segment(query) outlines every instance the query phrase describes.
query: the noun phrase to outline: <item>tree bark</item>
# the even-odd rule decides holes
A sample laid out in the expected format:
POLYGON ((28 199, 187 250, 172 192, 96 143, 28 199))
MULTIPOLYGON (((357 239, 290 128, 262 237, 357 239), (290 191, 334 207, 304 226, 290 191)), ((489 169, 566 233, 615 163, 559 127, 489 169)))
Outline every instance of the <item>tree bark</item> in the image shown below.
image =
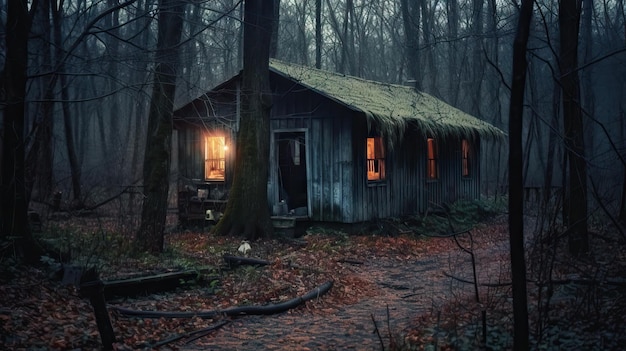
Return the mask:
MULTIPOLYGON (((66 145, 70 167, 72 190, 73 198, 74 202, 71 208, 83 208, 81 185, 81 168, 76 151, 75 143, 69 106, 69 94, 66 82, 66 75, 60 73, 60 80, 61 88, 63 123, 65 135, 66 145)), ((56 69, 61 73, 64 71, 65 63, 61 61, 63 56, 62 51, 63 46, 61 29, 62 30, 61 20, 63 17, 63 10, 54 0, 52 3, 52 15, 54 31, 54 40, 56 47, 56 58, 59 65, 56 69)))
POLYGON ((159 17, 157 49, 155 59, 156 63, 152 96, 151 100, 143 171, 144 185, 144 200, 142 211, 141 224, 137 234, 136 245, 139 250, 155 253, 162 252, 163 247, 170 175, 173 102, 175 97, 177 70, 179 58, 177 45, 180 41, 183 23, 184 7, 184 1, 178 0, 161 0, 159 4, 159 17))
POLYGON ((577 68, 578 62, 578 39, 580 19, 580 2, 561 0, 559 4, 560 60, 561 86, 563 90, 563 115, 565 138, 565 145, 569 163, 568 167, 569 173, 568 222, 567 220, 569 249, 570 254, 577 256, 585 254, 589 251, 587 209, 587 178, 582 111, 580 104, 580 86, 577 68))
POLYGON ((522 174, 523 166, 522 143, 523 117, 527 62, 526 51, 533 9, 533 0, 523 0, 519 16, 518 26, 513 48, 513 74, 509 118, 509 225, 512 281, 514 328, 514 350, 529 350, 529 331, 526 281, 526 269, 524 245, 523 214, 523 183, 522 174))
POLYGON ((215 233, 222 235, 242 235, 249 239, 273 236, 273 231, 267 198, 267 181, 269 157, 270 120, 271 96, 269 84, 269 54, 271 35, 273 28, 273 1, 257 1, 247 0, 244 5, 244 50, 241 92, 241 106, 240 129, 237 137, 234 174, 233 181, 224 215, 214 229, 215 233))
POLYGON ((7 28, 11 28, 10 35, 6 35, 6 53, 2 81, 4 97, 3 125, 0 192, 2 199, 0 203, 1 214, 0 231, 0 237, 16 237, 17 247, 26 262, 31 263, 38 262, 41 251, 32 236, 27 217, 28 204, 25 186, 25 140, 24 136, 25 102, 27 75, 28 50, 27 50, 31 21, 28 11, 28 2, 24 0, 9 1, 7 8, 7 28))
POLYGON ((321 63, 322 41, 322 29, 321 14, 322 0, 316 0, 315 17, 316 15, 315 26, 315 32, 316 54, 315 66, 317 69, 321 69, 321 63))
POLYGON ((401 0, 400 4, 401 6, 403 23, 403 27, 405 35, 405 56, 407 64, 407 69, 409 73, 409 77, 415 80, 414 85, 417 90, 421 90, 422 88, 420 69, 419 44, 419 33, 417 28, 417 24, 420 20, 420 13, 418 4, 412 3, 410 4, 408 0, 401 0))
MULTIPOLYGON (((278 30, 273 30, 271 34, 270 49, 270 54, 269 54, 271 58, 277 58, 278 52, 279 42, 278 30)), ((280 8, 280 0, 273 0, 273 14, 272 18, 274 23, 272 28, 279 28, 280 8)))
POLYGON ((458 37, 459 17, 458 0, 450 0, 446 2, 447 10, 448 42, 448 68, 447 66, 448 74, 448 97, 447 101, 456 106, 458 100, 459 90, 459 81, 457 73, 459 69, 457 57, 457 47, 456 42, 458 37))

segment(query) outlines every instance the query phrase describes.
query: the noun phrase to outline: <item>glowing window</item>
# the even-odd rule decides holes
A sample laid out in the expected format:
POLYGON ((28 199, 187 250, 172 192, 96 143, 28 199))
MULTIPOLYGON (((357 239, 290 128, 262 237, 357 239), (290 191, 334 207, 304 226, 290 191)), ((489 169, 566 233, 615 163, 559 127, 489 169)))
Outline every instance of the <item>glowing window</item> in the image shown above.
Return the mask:
POLYGON ((225 181, 225 156, 227 148, 225 141, 225 137, 219 136, 209 136, 205 138, 205 178, 208 180, 225 181))
POLYGON ((471 175, 472 167, 471 160, 471 145, 469 141, 463 138, 461 146, 462 160, 462 176, 465 177, 470 177, 471 175))
POLYGON ((438 179, 439 175, 438 168, 438 156, 437 143, 434 138, 427 138, 427 179, 438 179))
POLYGON ((383 141, 381 137, 367 137, 367 180, 374 181, 381 180, 385 179, 385 157, 384 150, 383 141))

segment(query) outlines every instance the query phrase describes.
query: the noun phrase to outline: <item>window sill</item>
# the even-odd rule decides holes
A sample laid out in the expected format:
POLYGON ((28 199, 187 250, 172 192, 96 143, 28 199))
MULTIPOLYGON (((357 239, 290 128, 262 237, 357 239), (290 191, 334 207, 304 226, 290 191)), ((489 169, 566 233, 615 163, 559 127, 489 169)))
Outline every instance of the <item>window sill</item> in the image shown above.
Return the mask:
POLYGON ((376 187, 385 186, 387 185, 387 181, 385 180, 368 180, 367 185, 369 187, 376 187))

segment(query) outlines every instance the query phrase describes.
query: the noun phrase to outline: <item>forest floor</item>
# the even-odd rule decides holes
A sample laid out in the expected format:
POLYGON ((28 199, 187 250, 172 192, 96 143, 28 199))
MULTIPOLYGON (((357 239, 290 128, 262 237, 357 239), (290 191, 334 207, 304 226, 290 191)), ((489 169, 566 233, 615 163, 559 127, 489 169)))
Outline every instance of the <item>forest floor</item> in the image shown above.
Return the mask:
MULTIPOLYGON (((374 223, 356 233, 339 228, 309 226, 299 238, 253 241, 248 256, 269 261, 269 265, 230 267, 224 263, 223 254, 239 255, 240 238, 216 237, 201 230, 173 231, 167 235, 165 253, 157 257, 144 254, 129 254, 129 237, 112 234, 121 230, 101 218, 57 219, 47 228, 72 255, 73 264, 97 267, 103 280, 114 280, 149 274, 197 269, 198 277, 173 290, 108 299, 107 304, 116 338, 115 349, 210 350, 468 350, 480 349, 503 350, 512 348, 512 316, 506 215, 498 215, 472 227, 471 234, 463 233, 453 237, 418 235, 410 230, 416 223, 396 221, 374 223), (301 296, 330 281, 334 283, 327 293, 280 314, 178 318, 140 318, 123 315, 117 308, 147 311, 215 311, 237 306, 267 306, 301 296), (479 286, 477 302, 471 256, 473 252, 479 286), (212 326, 216 329, 196 333, 212 326)), ((620 284, 626 272, 626 250, 594 244, 597 260, 564 262, 565 256, 554 259, 552 278, 561 282, 552 289, 548 311, 543 284, 529 282, 529 309, 533 349, 621 350, 626 343, 626 306, 624 286, 620 284), (585 272, 597 272, 591 284, 585 272)), ((62 283, 57 270, 61 265, 48 257, 43 257, 41 268, 16 266, 5 249, 0 268, 0 349, 23 350, 83 350, 100 349, 100 339, 92 307, 73 285, 62 283)), ((536 275, 535 264, 529 264, 529 277, 536 275)))

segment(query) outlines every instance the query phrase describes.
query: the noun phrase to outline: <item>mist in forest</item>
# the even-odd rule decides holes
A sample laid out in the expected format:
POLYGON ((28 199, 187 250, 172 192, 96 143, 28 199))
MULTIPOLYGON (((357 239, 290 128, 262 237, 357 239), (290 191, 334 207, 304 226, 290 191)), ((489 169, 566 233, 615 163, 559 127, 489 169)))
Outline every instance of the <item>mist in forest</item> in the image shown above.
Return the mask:
MULTIPOLYGON (((28 74, 26 111, 27 159, 34 169, 33 199, 44 200, 59 190, 67 200, 72 198, 70 152, 75 153, 75 167, 80 169, 81 196, 86 199, 105 189, 110 190, 139 183, 153 73, 156 39, 155 1, 62 2, 62 8, 44 1, 31 11, 32 25, 28 43, 28 74)), ((284 1, 280 3, 275 57, 281 60, 388 83, 410 84, 506 131, 513 41, 519 9, 509 1, 387 1, 284 1)), ((626 144, 624 114, 626 99, 626 26, 623 1, 584 1, 580 25, 578 61, 585 132, 585 157, 588 167, 591 204, 599 200, 614 213, 620 205, 624 166, 621 160, 626 144)), ((524 122, 524 185, 530 188, 551 186, 557 189, 563 186, 564 138, 559 77, 558 4, 552 1, 537 1, 535 7, 527 54, 529 59, 524 122), (546 184, 546 172, 551 172, 551 184, 546 184)), ((242 9, 238 0, 191 2, 186 5, 181 43, 177 48, 181 58, 174 107, 181 106, 239 72, 242 65, 242 9)), ((487 195, 506 190, 506 146, 486 144, 482 153, 482 191, 487 195)), ((0 2, 2 37, 12 34, 6 27, 6 0, 0 2)), ((4 66, 5 49, 0 46, 0 66, 4 66)))

